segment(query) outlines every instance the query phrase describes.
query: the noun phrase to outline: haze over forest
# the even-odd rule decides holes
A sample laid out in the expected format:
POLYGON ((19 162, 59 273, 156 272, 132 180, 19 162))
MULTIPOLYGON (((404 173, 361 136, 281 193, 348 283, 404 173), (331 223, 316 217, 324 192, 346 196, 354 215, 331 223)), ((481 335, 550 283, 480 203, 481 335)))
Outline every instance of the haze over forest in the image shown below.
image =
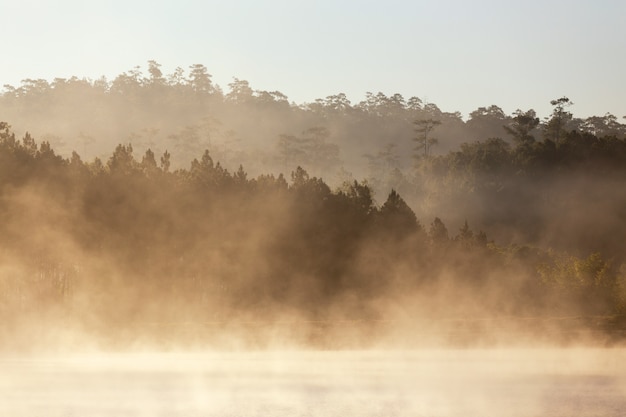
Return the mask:
POLYGON ((5 348, 83 343, 124 347, 155 343, 166 346, 299 344, 317 346, 434 343, 452 344, 497 343, 517 339, 563 342, 582 339, 602 343, 620 341, 626 329, 626 262, 623 239, 626 233, 626 123, 609 113, 583 119, 574 117, 575 97, 554 97, 552 114, 542 119, 530 108, 506 114, 495 103, 475 110, 467 119, 416 97, 369 92, 360 103, 351 103, 342 92, 310 103, 295 104, 279 91, 258 91, 245 80, 235 79, 224 89, 212 83, 209 69, 199 64, 164 75, 156 61, 149 61, 145 70, 137 67, 109 81, 84 79, 24 80, 20 86, 5 86, 0 98, 0 319, 5 348))

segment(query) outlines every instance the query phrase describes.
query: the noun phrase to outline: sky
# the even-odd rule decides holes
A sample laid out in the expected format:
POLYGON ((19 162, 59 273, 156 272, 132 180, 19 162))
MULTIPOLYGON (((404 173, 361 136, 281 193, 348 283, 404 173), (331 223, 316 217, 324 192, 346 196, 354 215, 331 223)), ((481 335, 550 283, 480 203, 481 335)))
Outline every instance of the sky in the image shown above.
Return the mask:
POLYGON ((23 78, 46 79, 78 77, 111 79, 138 66, 147 74, 147 60, 156 60, 167 75, 177 67, 188 69, 191 64, 204 64, 216 83, 226 91, 233 77, 249 81, 254 90, 280 91, 298 105, 343 92, 354 105, 364 99, 366 92, 417 96, 447 112, 460 111, 466 119, 470 111, 496 104, 508 115, 519 109, 535 109, 542 118, 551 113, 550 101, 567 95, 575 104, 569 109, 577 118, 612 113, 625 123, 626 107, 626 0, 531 0, 519 1, 497 0, 377 0, 232 0, 228 1, 160 0, 0 0, 0 45, 4 56, 0 71, 0 85, 19 86, 23 78))

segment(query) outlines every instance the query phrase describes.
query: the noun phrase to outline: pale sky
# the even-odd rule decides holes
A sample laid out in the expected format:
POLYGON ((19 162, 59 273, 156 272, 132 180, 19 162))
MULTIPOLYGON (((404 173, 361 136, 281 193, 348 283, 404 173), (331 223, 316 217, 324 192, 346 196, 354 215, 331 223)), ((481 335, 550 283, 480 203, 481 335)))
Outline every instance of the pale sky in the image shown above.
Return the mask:
POLYGON ((570 110, 579 118, 611 112, 623 122, 626 115, 626 0, 529 0, 519 1, 497 0, 378 0, 306 0, 222 0, 116 0, 100 1, 78 0, 0 0, 0 43, 3 58, 0 67, 0 84, 19 85, 24 78, 86 77, 94 79, 105 75, 109 80, 139 64, 147 75, 147 60, 157 60, 165 74, 198 63, 206 66, 216 82, 225 90, 234 77, 250 81, 252 89, 280 91, 299 104, 342 92, 355 104, 364 99, 366 92, 400 93, 406 98, 415 96, 438 105, 444 111, 460 111, 464 117, 480 106, 499 105, 506 113, 533 108, 542 116, 548 116, 551 100, 567 95, 575 104, 570 110))

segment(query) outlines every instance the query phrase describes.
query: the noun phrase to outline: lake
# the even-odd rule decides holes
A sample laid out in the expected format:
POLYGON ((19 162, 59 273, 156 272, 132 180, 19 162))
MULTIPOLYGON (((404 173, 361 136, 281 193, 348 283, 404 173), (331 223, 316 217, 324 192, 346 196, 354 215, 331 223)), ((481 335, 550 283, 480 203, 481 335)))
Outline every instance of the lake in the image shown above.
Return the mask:
POLYGON ((0 361, 0 415, 10 417, 87 417, 160 416, 164 417, 315 416, 434 416, 535 416, 623 416, 626 412, 626 350, 622 349, 456 349, 397 351, 274 351, 252 352, 95 354, 37 357, 3 357, 0 361))

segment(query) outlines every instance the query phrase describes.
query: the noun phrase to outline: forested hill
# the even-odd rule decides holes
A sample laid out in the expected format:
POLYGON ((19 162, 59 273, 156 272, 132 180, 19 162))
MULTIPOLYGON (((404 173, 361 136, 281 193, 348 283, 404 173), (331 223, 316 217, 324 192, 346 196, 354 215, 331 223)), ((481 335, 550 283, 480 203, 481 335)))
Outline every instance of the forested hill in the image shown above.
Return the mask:
MULTIPOLYGON (((205 341, 224 334, 224 326, 246 323, 330 323, 361 322, 361 336, 382 323, 414 323, 426 319, 436 323, 450 319, 590 317, 584 324, 611 336, 610 329, 620 325, 626 306, 623 242, 626 205, 624 190, 626 148, 623 139, 572 132, 538 142, 527 132, 516 136, 515 146, 498 139, 463 144, 460 150, 437 157, 426 155, 417 161, 415 179, 440 188, 439 198, 452 204, 446 209, 462 219, 465 210, 481 213, 499 234, 515 233, 528 239, 524 245, 496 240, 466 220, 460 228, 450 228, 440 216, 419 220, 400 194, 392 189, 376 205, 370 185, 353 180, 335 188, 298 166, 288 176, 269 174, 249 176, 243 167, 229 172, 207 151, 200 153, 187 168, 172 169, 169 151, 159 156, 148 150, 136 157, 132 145, 118 144, 109 157, 86 162, 75 152, 68 158, 59 157, 49 143, 26 135, 19 140, 4 122, 0 132, 0 315, 6 342, 31 340, 33 333, 47 338, 83 330, 96 339, 120 344, 168 336, 167 325, 180 330, 182 322, 195 326, 192 335, 176 333, 176 337, 205 341), (567 250, 551 249, 544 241, 559 242, 558 231, 568 235, 567 250)), ((315 339, 315 329, 297 328, 305 341, 315 339)))
POLYGON ((573 116, 574 105, 568 97, 554 98, 552 114, 541 120, 532 108, 507 115, 495 105, 477 108, 465 122, 457 112, 446 112, 416 97, 367 93, 363 102, 352 103, 341 93, 311 103, 293 104, 281 92, 254 90, 247 81, 234 79, 226 92, 213 83, 206 67, 197 64, 164 76, 158 63, 149 61, 146 75, 138 67, 109 81, 80 79, 24 80, 20 87, 5 86, 0 98, 0 316, 9 335, 19 323, 57 321, 85 327, 100 335, 150 323, 275 321, 294 316, 306 321, 365 320, 369 323, 450 317, 608 317, 618 323, 626 308, 626 262, 623 238, 626 232, 626 125, 610 114, 582 119, 573 116))
POLYGON ((614 203, 623 201, 613 170, 622 163, 626 125, 611 113, 582 119, 574 117, 575 104, 567 97, 553 99, 553 113, 542 119, 531 109, 520 109, 507 116, 495 103, 476 109, 465 122, 459 113, 446 111, 415 96, 406 98, 399 94, 367 93, 362 101, 353 104, 341 93, 301 105, 292 102, 280 91, 257 91, 247 81, 235 78, 224 90, 214 83, 207 67, 199 64, 164 75, 156 61, 148 61, 146 68, 136 67, 112 79, 57 78, 53 80, 27 79, 19 86, 5 85, 0 98, 0 119, 9 123, 20 138, 28 131, 40 141, 48 142, 58 154, 68 159, 75 150, 87 162, 96 157, 105 162, 117 144, 131 145, 137 155, 149 149, 159 158, 167 152, 172 169, 184 168, 206 150, 232 173, 242 164, 250 175, 289 173, 299 165, 334 188, 346 182, 366 180, 377 203, 382 204, 391 189, 397 189, 420 220, 441 217, 454 231, 466 222, 488 231, 498 241, 522 244, 541 241, 542 245, 581 252, 606 251, 611 256, 622 251, 614 240, 624 229, 614 203))
POLYGON ((571 113, 576 107, 566 96, 553 100, 554 112, 542 120, 533 109, 520 109, 507 116, 495 103, 476 109, 465 122, 458 112, 443 111, 436 104, 399 94, 367 93, 362 101, 353 104, 341 93, 301 105, 291 102, 282 92, 255 90, 247 81, 236 78, 224 89, 213 83, 209 70, 201 63, 163 75, 158 62, 149 61, 144 71, 139 66, 110 80, 73 78, 51 80, 27 79, 19 86, 5 86, 0 97, 0 119, 9 123, 20 139, 27 131, 39 141, 48 142, 58 154, 68 159, 75 150, 87 162, 97 157, 105 162, 117 144, 130 144, 139 156, 149 148, 158 159, 167 152, 172 169, 187 168, 190 161, 208 149, 211 156, 232 173, 242 164, 250 175, 289 173, 299 165, 334 188, 346 182, 366 180, 378 205, 383 203, 391 188, 398 190, 420 220, 439 216, 455 231, 467 221, 477 228, 487 230, 499 241, 524 244, 541 240, 544 245, 569 250, 606 251, 614 255, 614 235, 625 228, 612 220, 621 216, 612 203, 622 199, 613 174, 603 172, 621 164, 626 126, 612 114, 579 119, 571 113), (587 216, 588 212, 605 213, 610 215, 587 216))

